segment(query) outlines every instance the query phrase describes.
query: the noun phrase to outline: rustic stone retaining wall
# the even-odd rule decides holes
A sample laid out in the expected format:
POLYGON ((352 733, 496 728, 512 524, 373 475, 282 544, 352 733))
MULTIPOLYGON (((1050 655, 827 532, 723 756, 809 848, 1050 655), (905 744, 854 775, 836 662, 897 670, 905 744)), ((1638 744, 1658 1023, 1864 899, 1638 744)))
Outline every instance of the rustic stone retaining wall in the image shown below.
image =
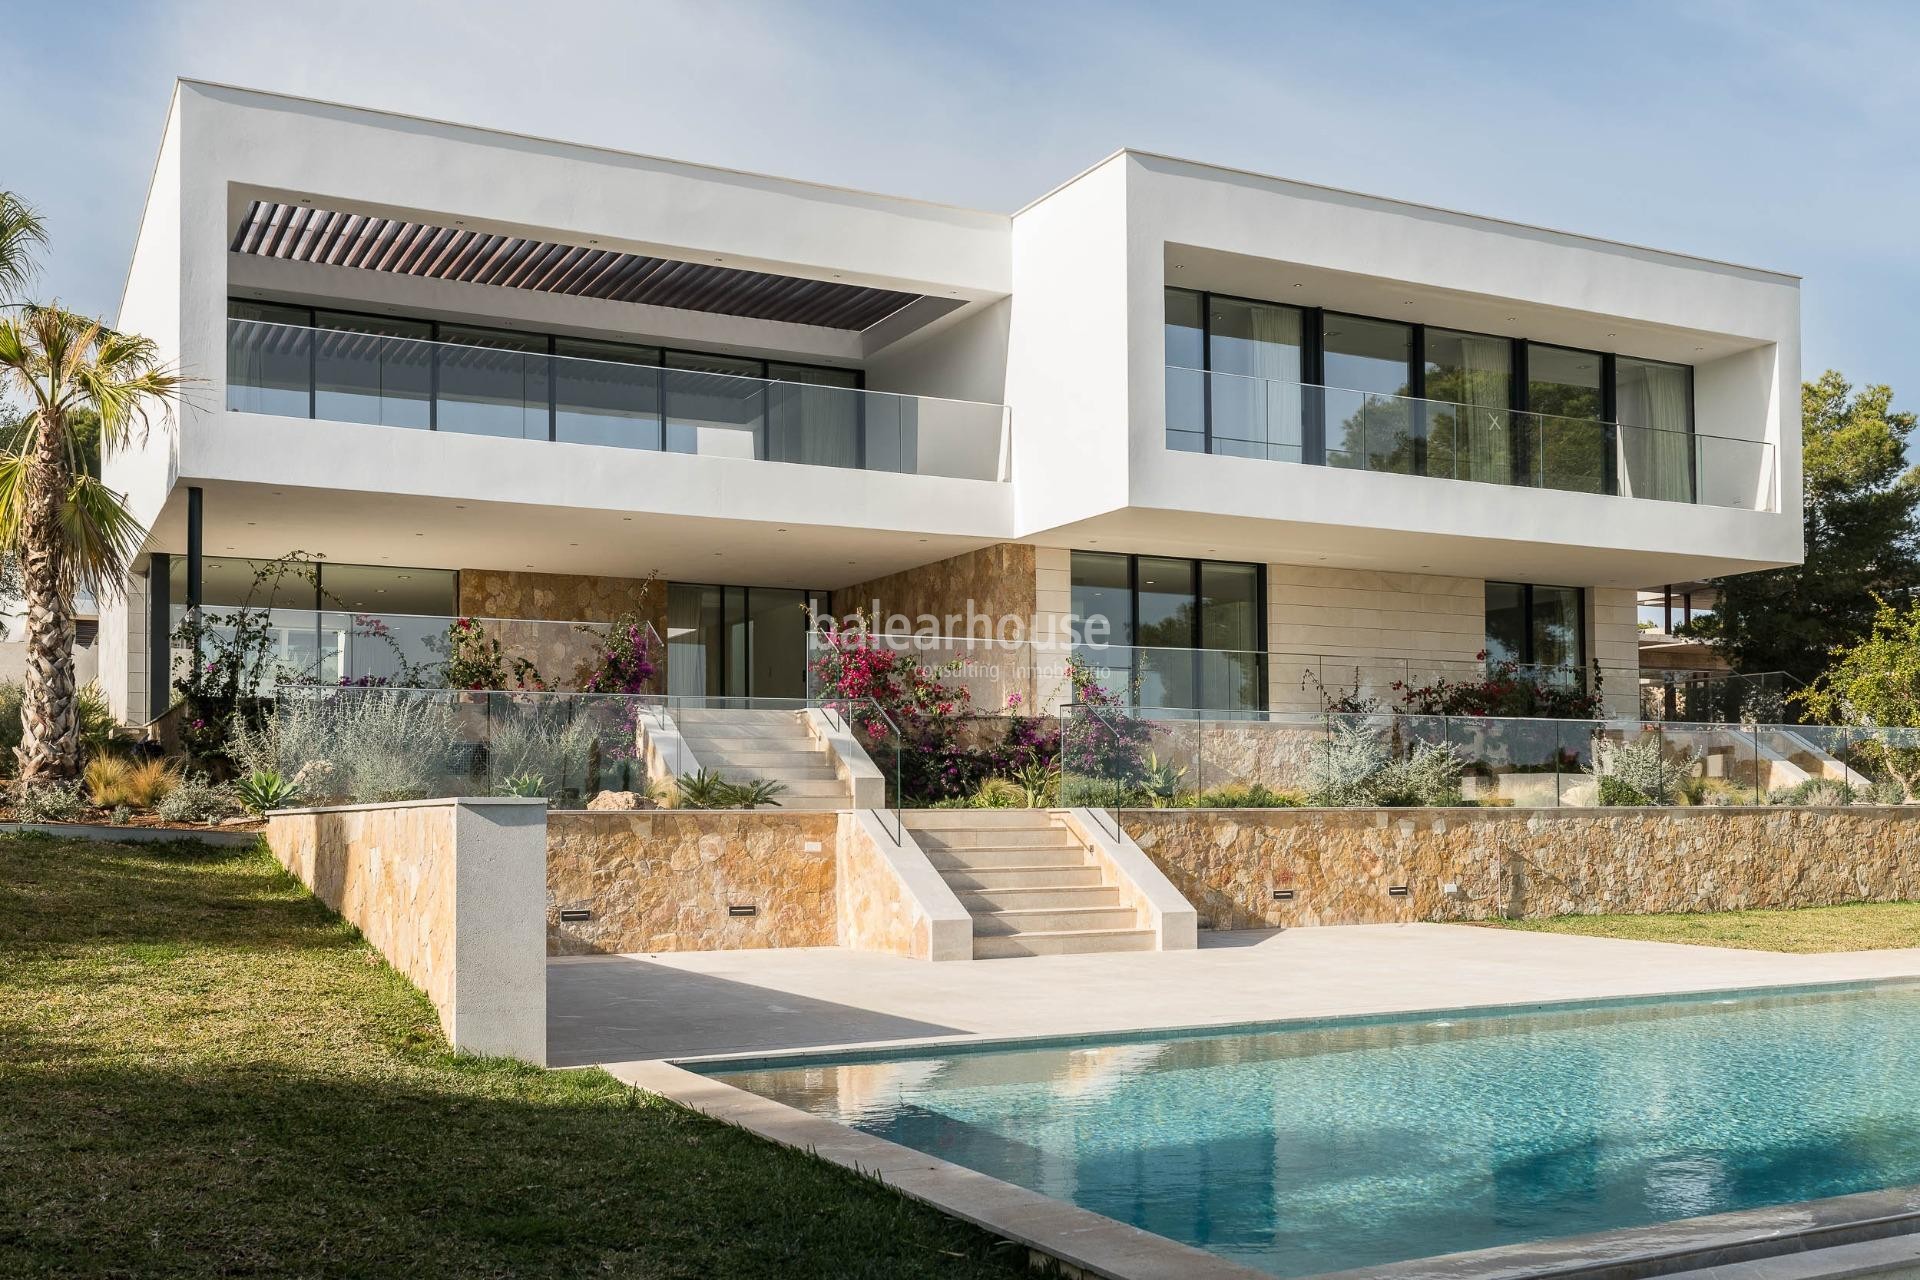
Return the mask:
POLYGON ((1121 815, 1125 829, 1214 928, 1551 917, 1566 914, 1687 912, 1920 899, 1920 807, 1856 806, 1822 808, 1702 807, 1684 808, 1291 810, 1128 810, 1121 815), (1274 892, 1291 890, 1291 900, 1275 900, 1274 892))
POLYGON ((836 939, 836 813, 649 810, 628 812, 551 812, 547 824, 547 933, 549 954, 564 955, 835 945, 836 939), (563 920, 565 911, 590 911, 585 921, 563 920), (753 915, 730 915, 732 907, 753 907, 753 915))

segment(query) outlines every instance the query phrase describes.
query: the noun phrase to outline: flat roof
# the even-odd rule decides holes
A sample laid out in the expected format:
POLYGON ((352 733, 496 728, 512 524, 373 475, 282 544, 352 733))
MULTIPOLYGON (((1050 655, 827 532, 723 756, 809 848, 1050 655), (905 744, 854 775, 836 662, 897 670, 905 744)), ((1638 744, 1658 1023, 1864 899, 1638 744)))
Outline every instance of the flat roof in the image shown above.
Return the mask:
POLYGON ((474 132, 692 168, 735 177, 783 183, 825 191, 991 217, 1016 217, 1120 157, 1130 156, 1271 182, 1308 190, 1460 218, 1707 265, 1763 274, 1798 283, 1803 278, 1795 273, 1457 209, 1124 146, 1112 152, 1008 214, 808 179, 802 179, 503 129, 393 110, 180 76, 179 84, 437 125, 474 132))

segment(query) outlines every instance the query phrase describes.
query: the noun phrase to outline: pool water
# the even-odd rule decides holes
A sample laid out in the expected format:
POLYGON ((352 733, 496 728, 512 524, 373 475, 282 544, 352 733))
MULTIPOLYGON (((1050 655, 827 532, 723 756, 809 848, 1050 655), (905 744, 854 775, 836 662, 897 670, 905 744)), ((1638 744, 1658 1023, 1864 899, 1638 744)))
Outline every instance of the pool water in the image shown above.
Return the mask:
POLYGON ((1668 1001, 1550 1013, 1419 1019, 1113 1043, 711 1071, 728 1083, 1280 1276, 1295 1276, 1920 1183, 1920 986, 1742 998, 1668 1001))

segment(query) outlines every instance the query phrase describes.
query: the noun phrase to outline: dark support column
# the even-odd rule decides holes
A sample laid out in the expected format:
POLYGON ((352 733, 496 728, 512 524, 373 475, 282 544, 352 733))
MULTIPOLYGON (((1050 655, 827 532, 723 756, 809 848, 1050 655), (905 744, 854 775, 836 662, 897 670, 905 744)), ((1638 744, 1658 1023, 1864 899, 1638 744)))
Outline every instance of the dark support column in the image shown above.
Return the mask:
MULTIPOLYGON (((188 487, 187 492, 187 538, 186 605, 189 616, 198 623, 202 602, 203 532, 203 494, 199 487, 188 487)), ((198 667, 201 656, 196 630, 193 657, 194 666, 198 667)))
POLYGON ((1663 632, 1669 636, 1673 634, 1673 590, 1670 584, 1666 589, 1664 595, 1664 613, 1663 632))
POLYGON ((166 554, 155 554, 150 557, 147 582, 149 613, 148 626, 149 720, 158 719, 171 704, 170 586, 171 557, 166 554))

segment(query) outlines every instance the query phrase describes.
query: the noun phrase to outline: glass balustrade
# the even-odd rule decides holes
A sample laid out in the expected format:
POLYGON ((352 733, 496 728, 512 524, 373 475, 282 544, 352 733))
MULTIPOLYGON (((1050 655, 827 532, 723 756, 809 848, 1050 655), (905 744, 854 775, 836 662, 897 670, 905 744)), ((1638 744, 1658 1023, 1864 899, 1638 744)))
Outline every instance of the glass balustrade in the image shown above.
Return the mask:
POLYGON ((1500 405, 1467 404, 1272 380, 1172 366, 1166 368, 1169 448, 1387 473, 1773 511, 1774 450, 1763 441, 1527 412, 1500 405))
POLYGON ((227 408, 234 411, 467 434, 982 480, 1003 480, 1007 472, 1008 415, 1005 406, 653 365, 624 360, 584 358, 490 344, 433 341, 361 331, 232 319, 228 321, 227 408))

